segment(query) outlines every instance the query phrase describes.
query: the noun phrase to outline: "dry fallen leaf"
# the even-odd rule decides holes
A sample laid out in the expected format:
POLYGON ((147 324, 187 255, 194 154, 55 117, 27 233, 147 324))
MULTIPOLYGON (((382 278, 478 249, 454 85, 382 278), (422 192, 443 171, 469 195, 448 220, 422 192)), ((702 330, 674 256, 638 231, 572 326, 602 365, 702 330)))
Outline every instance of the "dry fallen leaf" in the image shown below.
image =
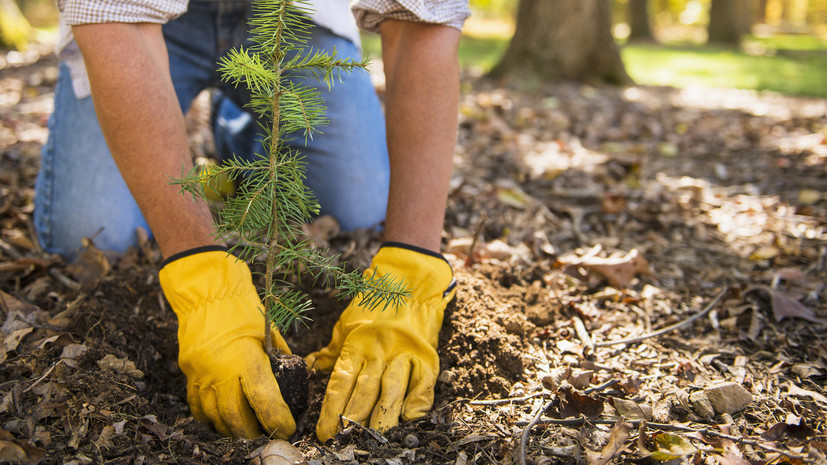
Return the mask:
POLYGON ((504 204, 519 209, 523 209, 535 202, 535 200, 515 184, 508 182, 503 182, 496 188, 496 198, 504 204))
POLYGON ((112 439, 115 435, 115 428, 111 425, 105 425, 102 429, 98 437, 94 442, 96 446, 102 449, 106 450, 111 449, 114 445, 112 439))
POLYGON ((78 364, 76 359, 83 355, 88 349, 87 345, 74 343, 68 345, 64 347, 62 352, 60 358, 68 367, 76 368, 78 364))
POLYGON ((804 389, 797 386, 791 381, 787 383, 788 395, 793 396, 810 397, 815 401, 827 405, 827 397, 819 393, 804 389))
POLYGON ((143 377, 144 373, 136 368, 135 363, 127 359, 120 359, 111 354, 108 354, 96 362, 101 368, 108 369, 115 372, 125 374, 131 377, 139 379, 143 377))
POLYGON ((652 416, 651 406, 642 406, 633 401, 612 397, 611 400, 613 406, 621 416, 633 420, 650 420, 652 416))
POLYGON ((105 275, 111 268, 110 263, 104 252, 97 248, 91 240, 87 238, 83 238, 83 249, 66 268, 67 272, 75 279, 81 283, 87 284, 96 282, 105 275))
POLYGON ((737 443, 727 439, 722 439, 720 447, 723 451, 723 455, 716 455, 715 457, 721 465, 751 465, 751 462, 743 458, 743 455, 737 443))
POLYGON ((682 437, 674 434, 666 433, 659 433, 653 437, 657 449, 648 456, 651 458, 660 461, 668 461, 694 454, 699 450, 682 437))
POLYGON ((302 229, 307 238, 317 247, 325 247, 329 246, 328 241, 338 235, 340 231, 340 226, 337 220, 332 215, 321 215, 312 223, 302 225, 302 229))
POLYGON ((584 349, 582 345, 573 342, 568 340, 558 340, 556 343, 557 348, 563 353, 569 353, 577 355, 581 358, 585 357, 584 356, 584 349))
POLYGON ((18 445, 8 441, 0 440, 0 462, 21 463, 27 460, 26 452, 18 445))
POLYGON ((275 439, 255 451, 247 457, 255 465, 305 465, 308 463, 298 449, 287 441, 279 439, 275 439))
POLYGON ((610 462, 624 447, 626 441, 630 435, 632 425, 621 418, 615 425, 612 430, 608 441, 600 453, 587 451, 589 465, 604 465, 610 462))
POLYGON ((786 422, 782 423, 777 423, 760 435, 762 439, 770 441, 781 441, 790 438, 803 442, 817 433, 817 431, 807 425, 802 421, 798 424, 790 424, 786 422))
POLYGON ((4 338, 4 343, 6 350, 10 351, 14 351, 18 346, 24 337, 34 330, 33 326, 32 327, 24 328, 14 331, 10 334, 4 338))
POLYGON ((827 324, 827 319, 817 317, 812 309, 806 307, 798 301, 790 297, 778 290, 765 286, 752 286, 745 291, 745 294, 755 291, 763 291, 770 295, 773 312, 776 321, 780 321, 787 317, 800 318, 819 324, 827 324))
POLYGON ((563 386, 557 391, 560 405, 559 412, 560 418, 578 417, 583 415, 589 418, 595 418, 603 412, 603 402, 598 399, 579 393, 570 386, 563 386))
POLYGON ((596 257, 595 249, 599 250, 597 246, 582 257, 561 257, 555 266, 562 266, 565 270, 580 267, 606 278, 612 286, 619 288, 629 287, 633 278, 638 274, 650 274, 648 261, 634 248, 624 255, 614 254, 609 257, 596 257))

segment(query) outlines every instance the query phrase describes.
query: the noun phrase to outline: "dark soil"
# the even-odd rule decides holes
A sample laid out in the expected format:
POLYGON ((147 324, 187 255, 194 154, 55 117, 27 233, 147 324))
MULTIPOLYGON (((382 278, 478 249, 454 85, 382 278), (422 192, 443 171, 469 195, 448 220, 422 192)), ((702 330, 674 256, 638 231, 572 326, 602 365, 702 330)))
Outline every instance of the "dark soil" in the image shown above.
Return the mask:
POLYGON ((294 418, 301 418, 308 406, 309 390, 309 373, 307 365, 303 358, 297 355, 280 354, 270 353, 270 359, 271 367, 279 385, 279 389, 283 399, 288 406, 294 418))
MULTIPOLYGON (((724 89, 702 91, 638 87, 623 89, 561 84, 526 93, 477 78, 464 78, 460 135, 444 236, 444 249, 459 282, 457 296, 448 307, 439 340, 440 372, 434 407, 426 417, 381 433, 348 422, 338 436, 324 445, 315 440, 314 430, 327 378, 311 373, 306 411, 299 419, 294 444, 314 464, 375 463, 649 463, 670 459, 687 463, 824 463, 827 446, 827 291, 827 101, 724 89), (724 381, 740 385, 752 400, 707 411, 694 401, 724 381), (686 321, 719 297, 703 316, 664 334, 626 343, 616 342, 686 321)), ((157 283, 158 251, 152 242, 119 257, 90 248, 74 266, 39 250, 30 231, 33 191, 54 85, 56 62, 45 47, 0 68, 0 463, 248 463, 248 456, 268 439, 229 441, 193 420, 186 404, 185 380, 177 366, 176 320, 157 283), (75 288, 81 276, 91 281, 75 288)), ((284 335, 294 353, 303 356, 326 345, 343 303, 330 290, 313 288, 307 290, 316 307, 312 323, 284 335)), ((335 236, 328 245, 352 266, 365 266, 382 239, 362 231, 335 236)), ((194 152, 211 155, 203 101, 188 115, 194 152)))

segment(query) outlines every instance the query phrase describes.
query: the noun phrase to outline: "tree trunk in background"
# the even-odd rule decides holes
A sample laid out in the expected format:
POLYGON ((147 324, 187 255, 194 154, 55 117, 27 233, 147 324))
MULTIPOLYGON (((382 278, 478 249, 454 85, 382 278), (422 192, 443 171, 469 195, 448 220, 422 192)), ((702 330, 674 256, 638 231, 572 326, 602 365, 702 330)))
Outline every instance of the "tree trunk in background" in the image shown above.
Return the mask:
POLYGON ((767 0, 758 0, 757 13, 755 19, 758 22, 762 23, 766 22, 766 16, 767 0))
POLYGON ((752 27, 756 22, 756 4, 754 0, 735 0, 736 6, 736 14, 738 18, 740 31, 742 35, 752 33, 752 27))
POLYGON ((547 0, 521 0, 518 7, 515 33, 503 57, 491 72, 492 76, 500 78, 513 77, 547 80, 572 80, 585 81, 596 80, 614 84, 624 84, 632 82, 621 60, 619 50, 611 34, 610 0, 551 1, 547 0))
POLYGON ((710 8, 710 19, 708 27, 708 42, 713 43, 738 45, 743 31, 743 27, 739 15, 737 5, 742 2, 735 0, 712 0, 710 8))
POLYGON ((651 31, 649 20, 647 4, 649 0, 629 0, 628 7, 628 17, 630 29, 629 41, 642 42, 654 42, 654 38, 651 31))

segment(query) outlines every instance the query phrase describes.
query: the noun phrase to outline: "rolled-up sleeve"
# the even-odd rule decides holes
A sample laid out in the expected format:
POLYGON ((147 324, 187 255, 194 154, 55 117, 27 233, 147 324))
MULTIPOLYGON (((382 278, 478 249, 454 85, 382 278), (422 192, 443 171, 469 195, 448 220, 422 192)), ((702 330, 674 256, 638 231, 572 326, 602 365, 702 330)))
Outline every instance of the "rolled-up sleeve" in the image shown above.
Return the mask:
POLYGON ((188 0, 58 0, 58 8, 65 22, 69 26, 115 22, 132 23, 157 23, 162 24, 184 13, 188 5, 188 0))
POLYGON ((82 55, 73 37, 71 27, 87 24, 116 23, 149 23, 164 24, 186 12, 188 0, 56 0, 59 11, 59 35, 55 48, 56 54, 67 66, 71 76, 73 91, 78 99, 89 97, 92 92, 82 55))
POLYGON ((461 30, 464 22, 471 15, 467 0, 451 0, 447 1, 427 0, 358 0, 351 7, 359 27, 364 30, 378 32, 378 26, 384 19, 392 19, 419 22, 449 26, 461 30))

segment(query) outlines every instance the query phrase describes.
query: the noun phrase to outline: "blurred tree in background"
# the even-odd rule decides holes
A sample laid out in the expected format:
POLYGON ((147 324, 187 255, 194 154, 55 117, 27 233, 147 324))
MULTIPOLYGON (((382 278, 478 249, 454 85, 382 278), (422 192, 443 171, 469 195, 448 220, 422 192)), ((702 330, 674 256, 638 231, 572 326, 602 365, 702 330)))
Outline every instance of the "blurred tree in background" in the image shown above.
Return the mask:
MULTIPOLYGON (((624 40, 659 39, 658 34, 663 34, 666 41, 681 38, 699 43, 710 41, 722 41, 717 31, 721 30, 721 37, 735 33, 739 36, 750 33, 754 25, 761 25, 766 33, 810 33, 827 37, 827 0, 612 0, 612 20, 617 38, 624 40)), ((495 17, 510 21, 516 21, 519 0, 470 0, 476 16, 495 17)), ((564 0, 548 0, 550 11, 559 11, 566 6, 564 0)))
POLYGON ((503 57, 490 73, 497 78, 518 77, 522 80, 530 79, 555 80, 596 80, 616 84, 625 84, 631 82, 620 57, 619 51, 611 33, 611 10, 609 0, 581 0, 576 2, 539 0, 521 0, 518 8, 515 33, 503 57))
POLYGON ((746 0, 711 0, 709 13, 708 34, 708 42, 724 44, 738 44, 742 35, 750 30, 751 24, 748 13, 746 0))
POLYGON ((644 42, 654 42, 654 37, 650 26, 648 0, 628 0, 628 11, 629 41, 644 42))

